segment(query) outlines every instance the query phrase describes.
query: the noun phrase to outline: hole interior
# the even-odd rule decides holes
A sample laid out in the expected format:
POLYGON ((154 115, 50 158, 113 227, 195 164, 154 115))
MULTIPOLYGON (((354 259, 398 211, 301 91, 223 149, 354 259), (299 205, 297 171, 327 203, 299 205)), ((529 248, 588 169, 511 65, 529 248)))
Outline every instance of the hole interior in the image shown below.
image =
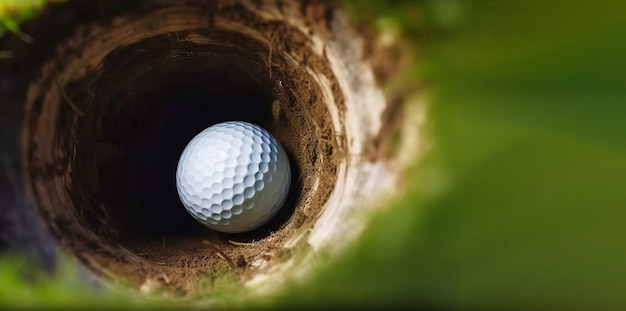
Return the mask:
MULTIPOLYGON (((264 71, 263 61, 250 52, 259 50, 263 47, 249 38, 227 32, 206 34, 217 41, 215 45, 177 45, 173 38, 197 34, 196 32, 180 32, 173 36, 168 34, 148 39, 115 51, 107 56, 100 71, 108 73, 89 83, 97 94, 91 102, 91 113, 77 122, 77 159, 72 179, 73 191, 83 198, 75 201, 76 205, 85 208, 85 221, 91 229, 101 233, 101 238, 117 242, 136 254, 154 253, 154 248, 179 254, 195 253, 199 243, 209 241, 223 249, 232 247, 226 240, 245 242, 261 240, 285 225, 302 196, 301 161, 294 155, 306 153, 301 146, 300 129, 280 123, 280 115, 273 114, 278 98, 273 89, 274 84, 264 71), (180 154, 191 138, 207 127, 230 119, 256 123, 274 133, 290 155, 293 171, 291 191, 282 211, 266 225, 247 233, 237 234, 220 234, 207 229, 195 221, 185 210, 179 200, 175 184, 175 172, 180 154), (95 157, 97 168, 80 166, 82 160, 91 161, 95 157), (98 185, 92 189, 84 189, 80 185, 98 185), (163 46, 175 46, 174 54, 163 46), (100 151, 89 146, 99 144, 100 151), (93 207, 101 204, 105 210, 93 207), (93 135, 80 133, 98 133, 93 135)), ((86 85, 80 81, 73 85, 69 92, 79 93, 86 85)), ((184 261, 177 261, 177 265, 190 265, 184 261)))
MULTIPOLYGON (((370 65, 365 62, 361 43, 329 2, 185 1, 161 0, 133 2, 131 14, 120 10, 128 1, 110 1, 115 17, 106 23, 79 20, 73 33, 45 48, 57 53, 42 64, 27 86, 21 135, 24 176, 39 212, 58 241, 92 270, 111 279, 120 280, 142 290, 146 284, 155 284, 182 294, 209 286, 224 271, 234 271, 250 283, 284 263, 301 247, 316 249, 344 244, 359 232, 358 216, 367 212, 368 198, 393 186, 395 173, 388 169, 380 151, 389 140, 382 128, 382 117, 388 108, 370 65), (175 188, 175 163, 189 139, 209 125, 230 119, 248 120, 267 128, 288 151, 292 169, 292 186, 285 208, 266 226, 249 233, 233 235, 215 233, 194 222, 178 200, 175 188)), ((87 12, 102 9, 99 2, 74 2, 87 12)))
MULTIPOLYGON (((312 56, 310 44, 289 48, 288 53, 281 44, 270 45, 264 33, 250 32, 250 25, 234 24, 227 7, 216 19, 217 25, 222 17, 222 26, 206 27, 206 20, 196 19, 200 26, 186 25, 165 29, 146 37, 136 36, 131 40, 125 36, 153 19, 186 20, 197 18, 197 11, 159 11, 141 21, 122 21, 105 32, 96 26, 91 32, 101 36, 89 36, 56 60, 67 67, 59 72, 46 72, 38 85, 31 85, 33 104, 42 101, 41 110, 27 109, 34 121, 24 132, 28 169, 36 201, 61 242, 96 271, 115 277, 122 275, 129 283, 139 285, 152 275, 169 274, 167 285, 185 291, 192 289, 212 274, 237 266, 242 274, 264 269, 269 262, 284 260, 283 244, 310 229, 330 194, 336 177, 335 161, 330 154, 340 149, 321 86, 311 79, 311 70, 330 71, 321 61, 305 67, 295 57, 312 56), (239 234, 220 234, 205 228, 188 215, 178 197, 175 186, 175 171, 178 158, 190 139, 209 125, 228 120, 242 120, 256 123, 269 130, 285 148, 289 155, 293 174, 291 190, 284 207, 268 224, 251 232, 239 234), (60 171, 52 177, 36 173, 48 162, 59 162, 60 171)), ((265 25, 273 33, 286 25, 268 21, 265 25)), ((302 39, 299 29, 288 29, 298 40, 302 39)), ((255 22, 244 14, 246 23, 255 22)), ((284 42, 294 41, 287 36, 284 42)))
MULTIPOLYGON (((253 76, 232 59, 236 57, 244 58, 242 47, 214 51, 214 46, 205 46, 203 50, 196 48, 197 53, 211 53, 210 57, 193 57, 187 52, 173 61, 163 61, 172 56, 165 53, 144 53, 127 55, 139 49, 146 51, 163 51, 153 46, 152 42, 167 43, 167 35, 138 43, 115 52, 106 59, 103 68, 109 75, 96 81, 96 89, 101 84, 112 83, 111 94, 91 104, 102 106, 108 111, 94 116, 97 122, 85 121, 92 118, 85 118, 77 125, 81 132, 94 132, 94 124, 102 127, 100 135, 96 139, 102 144, 108 144, 114 151, 98 165, 98 182, 102 186, 92 197, 108 206, 107 213, 115 213, 116 227, 121 229, 115 235, 124 235, 123 241, 154 239, 160 240, 165 236, 206 235, 206 229, 191 218, 181 205, 175 186, 175 172, 179 157, 187 143, 197 134, 207 127, 223 121, 238 120, 255 123, 274 131, 271 109, 275 99, 269 81, 260 81, 260 75, 253 76), (118 66, 121 61, 134 63, 133 67, 124 67, 117 72, 107 69, 111 66, 118 66), (123 88, 118 87, 123 80, 123 88)), ((79 178, 95 178, 88 169, 81 169, 73 183, 79 185, 85 183, 79 178)), ((294 185, 291 197, 300 197, 298 176, 294 176, 294 185)), ((271 227, 275 232, 279 224, 274 224, 255 231, 261 234, 271 227)), ((245 59, 250 63, 261 66, 256 59, 245 59)), ((233 38, 235 34, 219 34, 224 38, 233 38)), ((98 227, 97 216, 90 226, 98 227)), ((288 142, 281 142, 290 147, 298 147, 288 142)), ((90 139, 78 137, 79 143, 90 139)), ((284 206, 289 210, 293 206, 284 206)))

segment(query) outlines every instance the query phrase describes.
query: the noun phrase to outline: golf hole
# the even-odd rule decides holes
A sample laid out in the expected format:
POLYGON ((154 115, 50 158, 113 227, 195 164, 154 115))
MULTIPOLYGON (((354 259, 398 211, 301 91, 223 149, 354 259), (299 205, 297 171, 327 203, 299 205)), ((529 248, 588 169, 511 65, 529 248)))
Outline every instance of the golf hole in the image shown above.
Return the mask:
POLYGON ((292 260, 298 254, 339 247, 350 241, 360 231, 358 214, 365 213, 368 200, 378 193, 390 192, 400 173, 389 164, 391 141, 400 123, 398 109, 389 103, 378 86, 374 64, 389 60, 368 61, 365 40, 352 31, 344 14, 330 2, 185 1, 145 1, 69 2, 52 6, 51 11, 29 24, 35 37, 55 28, 53 16, 69 16, 57 41, 39 43, 49 53, 36 65, 24 90, 24 114, 20 135, 24 179, 33 204, 62 248, 72 254, 99 277, 148 293, 165 291, 181 296, 217 285, 213 281, 225 273, 233 273, 245 284, 258 284, 292 260), (249 233, 223 234, 208 230, 190 217, 178 198, 175 185, 175 170, 180 153, 191 138, 210 125, 229 120, 254 122, 271 132, 291 156, 292 186, 283 210, 266 225, 249 233), (93 11, 101 13, 86 20, 71 19, 93 11))

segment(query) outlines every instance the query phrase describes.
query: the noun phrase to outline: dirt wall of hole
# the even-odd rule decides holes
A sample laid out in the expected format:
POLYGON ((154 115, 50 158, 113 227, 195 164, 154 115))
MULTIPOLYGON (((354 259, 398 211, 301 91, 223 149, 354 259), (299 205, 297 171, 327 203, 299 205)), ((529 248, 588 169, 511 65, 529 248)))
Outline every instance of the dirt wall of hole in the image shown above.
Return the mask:
POLYGON ((388 72, 374 74, 371 64, 360 58, 368 55, 375 67, 395 68, 380 51, 363 53, 363 41, 346 28, 347 23, 333 2, 325 1, 188 1, 161 0, 157 1, 115 1, 99 2, 75 1, 55 6, 24 27, 37 39, 35 47, 25 47, 11 41, 6 45, 24 52, 24 114, 21 132, 23 171, 28 192, 46 224, 60 244, 98 274, 148 292, 163 289, 176 294, 187 294, 199 288, 210 288, 217 277, 229 271, 245 282, 289 260, 295 249, 303 245, 321 245, 348 238, 345 219, 356 210, 344 207, 353 206, 357 198, 393 184, 382 152, 388 145, 392 134, 381 130, 391 111, 375 79, 388 72), (133 229, 135 218, 122 216, 130 209, 116 184, 130 145, 120 140, 134 136, 152 110, 144 101, 157 88, 213 87, 198 83, 198 79, 213 79, 199 73, 218 70, 233 90, 255 90, 263 102, 260 123, 271 131, 287 149, 297 170, 298 190, 291 200, 291 210, 263 232, 237 236, 228 236, 202 231, 168 235, 142 234, 133 229), (232 66, 220 67, 225 61, 232 66))
MULTIPOLYGON (((333 188, 336 173, 331 159, 342 150, 319 88, 310 78, 311 74, 332 75, 327 63, 311 51, 312 45, 301 31, 281 22, 263 20, 248 7, 232 2, 198 11, 196 6, 162 1, 136 16, 117 16, 108 27, 97 23, 77 26, 76 34, 58 45, 56 57, 42 66, 42 77, 29 86, 27 119, 34 120, 24 128, 25 154, 36 201, 51 228, 64 247, 68 248, 95 271, 137 286, 149 281, 182 292, 187 292, 226 270, 233 269, 243 277, 252 270, 268 265, 278 255, 287 256, 283 244, 294 232, 312 225, 333 188), (204 78, 205 85, 197 89, 210 93, 207 89, 232 87, 240 91, 252 87, 265 92, 266 117, 257 122, 269 129, 291 154, 300 174, 295 179, 301 186, 298 195, 290 201, 292 210, 282 222, 261 232, 240 236, 228 236, 200 230, 174 235, 146 235, 135 229, 137 220, 147 216, 137 212, 138 207, 126 202, 117 184, 121 179, 115 174, 124 169, 124 156, 130 149, 126 141, 149 124, 158 108, 145 103, 152 89, 165 87, 170 72, 178 72, 169 88, 186 87, 204 78), (216 72, 221 74, 212 80, 204 76, 196 77, 200 72, 216 72), (49 176, 39 173, 52 166, 56 168, 49 176), (302 61, 314 71, 307 73, 302 61)), ((341 103, 341 93, 335 93, 341 103)))

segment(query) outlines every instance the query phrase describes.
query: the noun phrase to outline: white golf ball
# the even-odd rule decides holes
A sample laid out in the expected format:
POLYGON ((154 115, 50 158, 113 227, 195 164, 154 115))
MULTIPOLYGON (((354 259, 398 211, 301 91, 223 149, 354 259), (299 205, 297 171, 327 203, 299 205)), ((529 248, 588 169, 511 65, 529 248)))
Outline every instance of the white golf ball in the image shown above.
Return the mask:
POLYGON ((265 129, 250 123, 239 121, 230 121, 214 125, 206 129, 193 138, 185 148, 179 160, 176 175, 176 183, 179 196, 187 211, 199 222, 212 230, 229 233, 238 233, 252 230, 261 226, 271 219, 282 207, 289 191, 291 175, 288 157, 284 149, 265 129))

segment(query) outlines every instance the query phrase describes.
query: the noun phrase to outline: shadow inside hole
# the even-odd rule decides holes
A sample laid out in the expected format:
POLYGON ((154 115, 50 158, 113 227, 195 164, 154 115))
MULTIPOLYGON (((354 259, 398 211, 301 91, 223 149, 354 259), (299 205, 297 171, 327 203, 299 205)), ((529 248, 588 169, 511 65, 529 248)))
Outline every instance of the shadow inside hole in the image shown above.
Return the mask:
POLYGON ((182 237, 217 238, 247 241, 258 240, 278 230, 292 216, 302 191, 301 171, 289 146, 284 146, 289 156, 292 177, 290 192, 283 207, 266 225, 249 232, 238 234, 224 234, 215 232, 198 223, 187 211, 179 198, 176 187, 176 171, 180 155, 190 140, 207 127, 224 121, 237 120, 251 122, 268 129, 271 124, 271 104, 275 98, 267 88, 255 83, 237 83, 221 78, 219 72, 212 71, 205 74, 196 74, 193 79, 170 77, 150 91, 133 95, 132 99, 122 105, 103 120, 105 131, 121 150, 115 160, 101 170, 105 191, 103 197, 108 197, 107 209, 121 241, 124 244, 161 239, 165 237, 182 237))
POLYGON ((189 233, 190 229, 204 229, 188 213, 180 201, 176 188, 176 170, 181 153, 192 138, 206 128, 217 123, 230 120, 240 120, 260 124, 264 123, 263 103, 259 103, 259 93, 238 91, 219 94, 182 94, 178 98, 155 97, 156 102, 149 104, 161 110, 152 122, 143 121, 138 134, 128 147, 124 180, 125 193, 134 206, 140 229, 145 233, 151 235, 165 235, 189 233))

